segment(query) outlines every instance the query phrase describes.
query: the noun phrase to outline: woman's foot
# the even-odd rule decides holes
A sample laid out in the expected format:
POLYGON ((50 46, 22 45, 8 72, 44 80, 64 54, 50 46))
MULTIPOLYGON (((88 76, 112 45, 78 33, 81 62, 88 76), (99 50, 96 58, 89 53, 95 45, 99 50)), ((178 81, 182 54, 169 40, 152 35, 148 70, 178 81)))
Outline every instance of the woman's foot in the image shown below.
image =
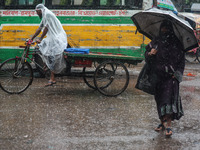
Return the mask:
POLYGON ((52 85, 56 84, 56 81, 53 81, 49 80, 47 84, 46 83, 45 87, 50 86, 54 86, 52 85))
POLYGON ((166 129, 165 133, 166 137, 171 137, 171 136, 173 133, 171 129, 172 128, 166 128, 166 129))
POLYGON ((165 129, 165 126, 163 124, 159 124, 155 129, 155 131, 159 132, 160 131, 165 129))

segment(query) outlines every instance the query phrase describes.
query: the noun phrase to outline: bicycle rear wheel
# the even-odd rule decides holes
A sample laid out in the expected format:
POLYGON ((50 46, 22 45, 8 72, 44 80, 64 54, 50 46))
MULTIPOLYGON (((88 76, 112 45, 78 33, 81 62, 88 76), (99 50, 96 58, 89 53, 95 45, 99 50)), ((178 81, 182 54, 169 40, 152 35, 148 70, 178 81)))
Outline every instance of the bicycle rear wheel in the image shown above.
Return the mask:
POLYGON ((185 58, 186 62, 192 63, 193 62, 196 60, 196 53, 195 55, 194 51, 190 51, 185 53, 185 58))
POLYGON ((198 48, 196 52, 196 58, 199 63, 200 63, 200 48, 198 48))
POLYGON ((98 63, 99 62, 94 62, 92 65, 92 67, 84 67, 82 73, 83 71, 83 79, 86 84, 87 86, 88 84, 88 88, 89 87, 96 90, 96 88, 94 84, 94 73, 97 67, 98 63))
POLYGON ((124 92, 127 87, 128 87, 129 81, 129 73, 125 65, 120 62, 112 61, 106 61, 102 63, 96 68, 94 75, 94 84, 98 91, 102 94, 106 96, 117 96, 123 92, 124 92))
POLYGON ((31 84, 33 80, 33 71, 31 65, 27 62, 23 62, 22 63, 21 58, 11 58, 13 59, 9 59, 2 63, 0 67, 0 87, 6 92, 10 94, 17 94, 21 93, 27 89, 31 84))
MULTIPOLYGON (((89 85, 87 86, 93 89, 97 89, 96 88, 94 85, 94 74, 95 70, 91 70, 91 68, 87 67, 84 67, 83 70, 83 79, 86 84, 87 85, 89 85)), ((92 68, 92 69, 96 69, 97 68, 92 68)))

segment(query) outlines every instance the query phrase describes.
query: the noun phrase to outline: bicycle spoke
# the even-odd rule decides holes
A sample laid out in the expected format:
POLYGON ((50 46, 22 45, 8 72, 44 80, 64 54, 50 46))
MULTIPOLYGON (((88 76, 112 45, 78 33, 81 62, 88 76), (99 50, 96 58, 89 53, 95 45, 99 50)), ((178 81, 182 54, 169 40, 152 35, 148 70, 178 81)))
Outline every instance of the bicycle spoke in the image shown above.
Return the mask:
POLYGON ((105 62, 98 66, 96 71, 95 72, 95 85, 99 91, 100 92, 105 95, 108 96, 116 96, 120 94, 127 88, 129 80, 129 75, 128 71, 125 66, 122 63, 111 61, 107 62, 105 62))
POLYGON ((5 92, 13 94, 14 93, 20 93, 27 89, 28 87, 32 82, 33 78, 33 74, 31 66, 27 63, 25 61, 22 65, 21 63, 21 59, 17 58, 13 58, 8 60, 3 63, 2 64, 0 68, 0 77, 1 75, 0 82, 0 86, 5 92))

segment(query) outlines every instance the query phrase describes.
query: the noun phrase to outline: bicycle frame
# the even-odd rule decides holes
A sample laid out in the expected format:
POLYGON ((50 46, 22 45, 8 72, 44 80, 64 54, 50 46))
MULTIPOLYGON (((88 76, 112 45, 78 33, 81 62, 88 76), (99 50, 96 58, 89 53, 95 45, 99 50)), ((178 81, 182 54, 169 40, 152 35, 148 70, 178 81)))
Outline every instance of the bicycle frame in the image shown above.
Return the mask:
MULTIPOLYGON (((34 55, 39 54, 40 56, 40 51, 38 50, 39 51, 34 50, 30 50, 30 45, 25 45, 27 46, 19 46, 20 48, 24 48, 24 50, 21 57, 21 63, 29 61, 32 62, 40 68, 43 69, 43 67, 34 60, 34 55), (32 58, 29 57, 32 56, 32 58)), ((16 58, 19 58, 17 55, 16 58)), ((33 42, 32 44, 34 44, 33 42)))

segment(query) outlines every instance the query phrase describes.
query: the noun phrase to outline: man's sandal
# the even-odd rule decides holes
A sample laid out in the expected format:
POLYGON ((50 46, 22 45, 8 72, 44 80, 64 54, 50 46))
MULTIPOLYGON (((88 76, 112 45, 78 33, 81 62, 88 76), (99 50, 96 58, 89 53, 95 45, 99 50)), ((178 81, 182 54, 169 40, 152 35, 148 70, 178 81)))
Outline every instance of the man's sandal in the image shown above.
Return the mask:
POLYGON ((52 86, 57 83, 55 82, 57 81, 48 81, 48 82, 45 86, 45 87, 52 86))
POLYGON ((163 124, 159 124, 155 129, 155 131, 159 132, 160 131, 165 129, 165 126, 163 124))
POLYGON ((166 128, 166 132, 165 133, 166 137, 171 137, 171 136, 173 133, 171 129, 172 128, 166 128))

